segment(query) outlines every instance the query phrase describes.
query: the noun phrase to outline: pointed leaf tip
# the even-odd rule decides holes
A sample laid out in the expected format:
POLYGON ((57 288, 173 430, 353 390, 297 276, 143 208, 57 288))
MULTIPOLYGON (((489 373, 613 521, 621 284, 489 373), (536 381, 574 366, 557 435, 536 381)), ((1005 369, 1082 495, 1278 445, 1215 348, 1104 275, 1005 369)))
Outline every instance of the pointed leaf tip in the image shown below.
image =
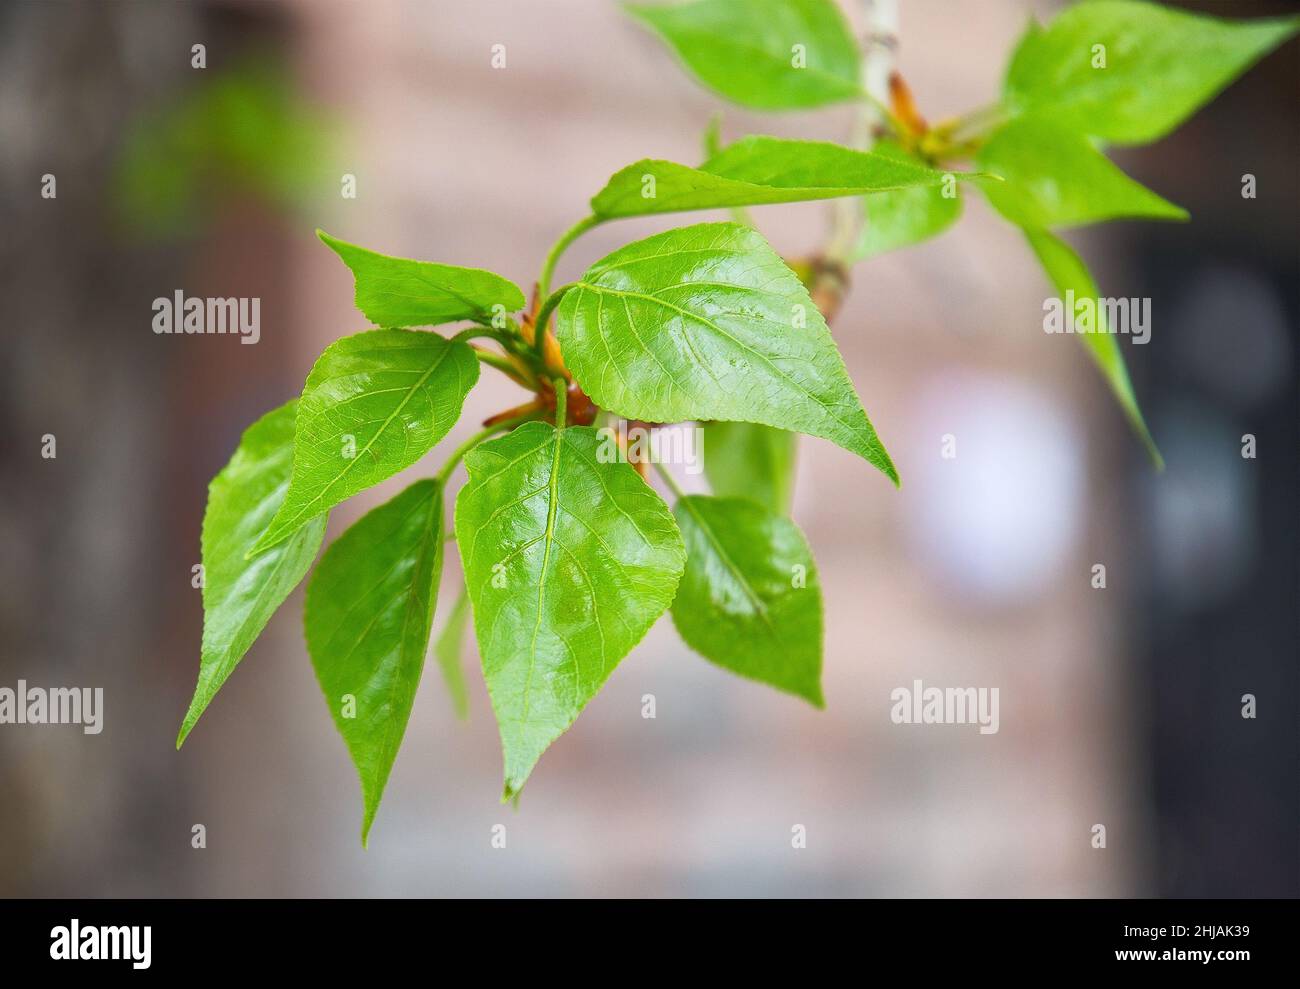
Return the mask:
POLYGON ((270 550, 267 557, 250 561, 255 554, 247 551, 283 503, 291 467, 293 434, 297 402, 290 402, 261 418, 245 431, 232 458, 210 483, 201 536, 204 620, 199 673, 195 690, 177 737, 178 750, 204 711, 255 641, 275 611, 304 576, 324 539, 325 515, 308 522, 270 550))
POLYGON ((825 707, 822 686, 823 603, 817 570, 805 538, 793 522, 746 498, 691 495, 678 499, 674 510, 687 550, 687 565, 670 614, 684 642, 707 659, 730 671, 799 697, 819 709, 825 707))
POLYGON ((425 478, 362 517, 328 548, 308 585, 304 610, 304 628, 309 654, 327 705, 357 769, 363 800, 362 842, 365 846, 408 723, 427 650, 443 557, 442 494, 437 481, 425 478))
POLYGON ((573 722, 617 666, 669 606, 686 561, 679 529, 661 498, 628 463, 606 458, 601 435, 591 427, 556 428, 534 421, 472 450, 465 459, 469 480, 456 499, 455 520, 485 679, 500 732, 503 752, 503 801, 516 797, 543 753, 573 722))
POLYGON ((725 420, 752 422, 825 438, 858 455, 895 481, 897 472, 864 411, 824 319, 797 276, 756 230, 736 223, 704 223, 668 231, 625 246, 596 263, 565 296, 557 311, 556 330, 567 364, 586 393, 601 407, 624 417, 654 422, 725 420), (621 354, 617 373, 610 372, 610 348, 621 354))
POLYGON ((465 398, 479 377, 479 363, 469 345, 431 333, 399 329, 384 329, 360 333, 337 340, 326 349, 311 370, 300 400, 293 444, 293 466, 289 489, 277 514, 252 550, 254 555, 279 543, 308 521, 355 494, 413 465, 441 440, 460 416, 465 398))

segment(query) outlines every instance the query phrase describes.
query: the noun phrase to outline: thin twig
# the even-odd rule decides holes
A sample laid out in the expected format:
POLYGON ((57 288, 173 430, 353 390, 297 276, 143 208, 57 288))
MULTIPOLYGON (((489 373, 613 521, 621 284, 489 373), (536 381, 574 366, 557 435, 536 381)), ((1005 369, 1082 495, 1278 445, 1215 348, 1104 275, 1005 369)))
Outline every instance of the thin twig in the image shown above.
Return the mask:
MULTIPOLYGON (((864 32, 860 42, 863 58, 862 83, 870 99, 859 104, 848 145, 861 150, 870 150, 877 132, 886 122, 885 108, 890 98, 890 78, 894 71, 895 53, 898 47, 898 0, 861 0, 864 23, 864 32)), ((845 264, 850 258, 861 236, 865 221, 863 206, 860 197, 847 197, 836 202, 832 229, 825 255, 831 259, 845 264)))

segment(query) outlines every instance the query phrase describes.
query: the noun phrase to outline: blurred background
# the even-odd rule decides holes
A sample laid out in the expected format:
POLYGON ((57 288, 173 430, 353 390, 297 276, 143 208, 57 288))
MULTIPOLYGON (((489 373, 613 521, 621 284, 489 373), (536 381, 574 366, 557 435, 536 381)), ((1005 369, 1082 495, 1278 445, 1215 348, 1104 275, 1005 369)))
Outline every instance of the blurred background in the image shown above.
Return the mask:
MULTIPOLYGON (((331 340, 364 329, 347 270, 313 236, 316 226, 385 253, 490 268, 528 287, 544 253, 614 170, 643 156, 698 162, 702 130, 721 103, 683 74, 665 48, 606 0, 119 3, 9 2, 0 7, 0 321, 6 341, 0 367, 0 685, 103 686, 106 727, 95 737, 70 726, 0 726, 0 893, 9 896, 544 895, 1295 896, 1300 880, 1297 593, 1297 265, 1300 258, 1296 44, 1274 54, 1166 141, 1118 156, 1134 176, 1191 211, 1191 224, 1117 223, 1073 237, 1107 295, 1152 297, 1152 342, 1123 348, 1168 470, 1155 474, 1080 346, 1041 330, 1045 282, 1020 236, 973 196, 953 232, 861 265, 833 329, 865 405, 905 478, 900 492, 837 446, 803 441, 794 512, 818 558, 826 601, 825 712, 725 673, 688 651, 664 619, 539 764, 517 810, 500 805, 500 744, 472 645, 466 649, 471 715, 460 724, 432 663, 366 851, 358 843, 361 804, 354 771, 321 698, 301 637, 301 588, 288 600, 178 754, 173 741, 197 674, 202 604, 191 582, 207 485, 253 419, 297 393, 314 358, 331 340), (999 687, 1001 731, 891 724, 889 692, 913 682, 999 687), (153 334, 151 301, 174 293, 261 297, 261 341, 153 334), (1257 199, 1241 198, 1242 174, 1257 176, 1257 199), (1242 434, 1256 435, 1257 459, 1241 458, 1242 434), (57 459, 40 457, 43 434, 57 436, 57 459), (1090 586, 1093 564, 1107 565, 1107 589, 1090 586), (42 175, 56 175, 57 199, 41 198, 42 175), (939 456, 944 434, 957 437, 957 459, 939 456), (655 694, 657 718, 641 718, 642 695, 655 694), (206 46, 206 69, 191 68, 192 45, 206 46), (1240 716, 1245 693, 1257 696, 1257 718, 1240 716), (342 175, 356 176, 356 199, 340 196, 342 175), (206 826, 207 848, 191 848, 193 825, 206 826), (795 824, 807 828, 807 849, 790 847, 795 824), (1092 848, 1093 825, 1106 825, 1107 848, 1092 848), (507 848, 490 846, 495 824, 507 827, 507 848)), ((994 100, 1007 54, 1030 13, 1050 17, 1053 2, 904 0, 898 65, 930 120, 994 100)), ((455 432, 420 466, 334 511, 330 537, 436 464, 485 417, 524 399, 506 379, 486 372, 455 432)), ((722 133, 843 139, 848 111, 758 116, 727 108, 722 133)), ((806 254, 822 240, 829 205, 763 207, 759 225, 782 253, 806 254)), ((624 242, 708 215, 616 222, 583 237, 561 263, 561 281, 624 242)), ((1246 1, 1179 5, 1241 17, 1295 11, 1295 4, 1246 1)), ((452 554, 434 633, 445 619, 460 576, 452 554)))

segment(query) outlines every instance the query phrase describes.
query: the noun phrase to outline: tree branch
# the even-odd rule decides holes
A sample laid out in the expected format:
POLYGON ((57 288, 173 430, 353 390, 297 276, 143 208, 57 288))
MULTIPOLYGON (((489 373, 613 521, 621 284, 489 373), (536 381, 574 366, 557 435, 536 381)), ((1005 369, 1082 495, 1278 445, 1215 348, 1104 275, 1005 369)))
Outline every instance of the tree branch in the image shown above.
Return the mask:
MULTIPOLYGON (((898 33, 899 25, 898 0, 861 0, 864 26, 860 45, 863 57, 862 84, 870 98, 858 104, 849 145, 860 150, 869 150, 886 123, 882 108, 888 106, 891 98, 890 80, 895 68, 895 54, 899 45, 898 33)), ((843 266, 851 255, 860 237, 864 224, 864 211, 860 197, 849 197, 836 202, 832 229, 825 255, 843 266)))

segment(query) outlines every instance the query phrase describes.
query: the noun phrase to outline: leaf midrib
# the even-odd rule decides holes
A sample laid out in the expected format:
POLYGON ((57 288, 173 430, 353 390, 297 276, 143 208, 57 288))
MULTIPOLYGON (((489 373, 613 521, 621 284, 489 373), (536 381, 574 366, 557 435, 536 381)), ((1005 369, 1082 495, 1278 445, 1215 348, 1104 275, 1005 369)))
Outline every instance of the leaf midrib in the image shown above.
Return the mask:
POLYGON ((564 422, 558 421, 555 428, 554 449, 549 489, 548 514, 546 528, 542 537, 544 545, 542 564, 538 579, 537 615, 530 645, 529 664, 523 691, 521 713, 518 721, 521 727, 527 724, 530 705, 531 684, 536 666, 537 652, 537 642, 542 623, 546 577, 554 536, 555 521, 558 510, 558 499, 560 456, 564 427, 564 422))
POLYGON ((739 568, 733 562, 709 524, 697 510, 689 496, 678 501, 693 518, 722 561, 742 588, 754 607, 757 614, 774 638, 780 638, 768 614, 768 609, 739 568))
POLYGON ((407 391, 407 393, 362 448, 353 457, 349 459, 343 469, 333 478, 287 522, 278 527, 283 531, 290 531, 300 523, 305 513, 322 500, 330 490, 346 476, 352 467, 356 465, 384 433, 413 397, 453 351, 454 345, 449 343, 441 352, 435 361, 407 391))
MULTIPOLYGON (((756 357, 769 367, 782 380, 819 406, 828 417, 857 437, 861 437, 861 428, 842 419, 826 401, 814 394, 774 363, 772 359, 750 345, 738 339, 706 316, 668 302, 656 296, 643 293, 611 288, 580 281, 574 284, 576 288, 592 290, 598 297, 606 293, 625 299, 634 298, 668 309, 694 322, 704 325, 742 350, 756 357)), ((642 350, 653 357, 663 367, 654 351, 642 342, 642 350)), ((672 383, 680 386, 664 368, 667 379, 672 383)), ((869 449, 871 445, 869 440, 863 443, 864 449, 869 449)), ((633 322, 629 311, 627 315, 630 327, 633 322)), ((743 286, 732 286, 740 290, 745 290, 743 286)), ((672 288, 692 283, 680 283, 672 288)))
MULTIPOLYGON (((601 213, 613 217, 663 212, 684 212, 707 207, 679 204, 683 200, 688 200, 695 196, 718 192, 751 193, 764 194, 748 203, 717 203, 718 209, 730 205, 779 205, 793 202, 829 199, 931 188, 940 184, 940 178, 924 183, 900 183, 877 185, 811 185, 799 182, 792 184, 778 184, 785 178, 780 172, 768 178, 738 178, 688 166, 679 166, 694 173, 726 184, 712 187, 700 184, 656 198, 654 208, 627 214, 615 211, 629 202, 635 203, 640 197, 639 189, 630 187, 620 195, 609 199, 601 213)), ((675 165, 680 163, 664 162, 675 165)))
MULTIPOLYGON (((398 642, 398 668, 390 686, 388 700, 388 710, 392 712, 402 676, 404 663, 410 659, 407 649, 410 623, 417 602, 420 598, 420 591, 416 583, 423 571, 423 567, 431 546, 434 554, 434 561, 430 563, 431 570, 436 568, 436 556, 442 546, 441 525, 434 525, 435 516, 442 504, 441 492, 434 481, 435 487, 429 498, 430 503, 425 523, 421 530, 423 538, 411 571, 411 579, 407 591, 407 605, 398 642)), ((382 766, 390 768, 395 760, 397 749, 406 727, 406 720, 389 716, 383 737, 382 766)), ((419 658, 423 660, 423 652, 427 647, 427 639, 419 652, 419 658)), ((419 668, 414 675, 418 686, 419 668)), ((435 593, 431 586, 429 594, 435 593)))

